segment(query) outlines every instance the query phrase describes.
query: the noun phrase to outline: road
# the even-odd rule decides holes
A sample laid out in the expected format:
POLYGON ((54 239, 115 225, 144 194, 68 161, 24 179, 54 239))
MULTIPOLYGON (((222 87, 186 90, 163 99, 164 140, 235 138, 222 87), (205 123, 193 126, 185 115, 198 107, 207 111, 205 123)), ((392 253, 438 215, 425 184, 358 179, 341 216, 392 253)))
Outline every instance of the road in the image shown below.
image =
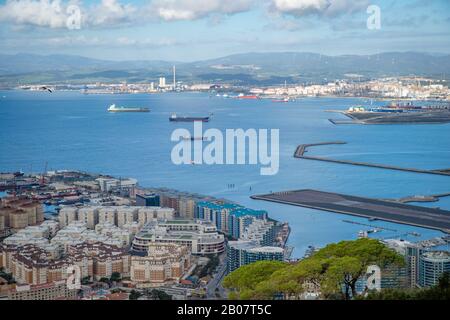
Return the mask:
POLYGON ((221 263, 219 264, 218 271, 208 284, 206 287, 206 291, 207 299, 219 299, 216 295, 216 289, 218 289, 218 294, 220 295, 220 299, 225 299, 226 297, 226 292, 224 288, 222 287, 221 283, 226 273, 226 256, 222 255, 220 258, 221 263))

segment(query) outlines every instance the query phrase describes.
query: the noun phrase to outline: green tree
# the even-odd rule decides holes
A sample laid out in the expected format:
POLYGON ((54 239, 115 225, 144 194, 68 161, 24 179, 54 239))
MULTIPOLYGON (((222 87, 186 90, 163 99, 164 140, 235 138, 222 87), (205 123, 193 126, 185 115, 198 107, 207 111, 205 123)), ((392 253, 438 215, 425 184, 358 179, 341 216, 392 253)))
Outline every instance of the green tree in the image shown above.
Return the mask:
POLYGON ((87 285, 91 283, 91 277, 89 276, 85 276, 87 277, 82 278, 81 283, 83 285, 87 285))
POLYGON ((138 300, 142 295, 143 294, 135 290, 132 290, 129 296, 129 300, 138 300))
POLYGON ((109 278, 103 277, 98 281, 100 282, 109 285, 107 286, 111 286, 111 282, 109 278))
POLYGON ((154 289, 149 292, 147 292, 147 294, 151 299, 156 300, 172 300, 172 296, 161 290, 154 289))
POLYGON ((403 257, 377 240, 364 238, 353 241, 343 241, 336 244, 331 244, 320 250, 310 258, 317 259, 323 263, 324 269, 324 273, 321 283, 321 288, 327 294, 335 294, 344 291, 344 298, 349 299, 357 296, 356 287, 356 282, 367 272, 367 268, 371 265, 376 265, 383 269, 390 265, 395 265, 402 266, 405 262, 403 257))
POLYGON ((121 274, 117 272, 113 272, 111 276, 110 281, 114 282, 118 282, 121 281, 121 274))
MULTIPOLYGON (((243 266, 226 276, 223 282, 224 287, 233 290, 230 294, 230 298, 235 299, 255 299, 259 291, 255 291, 256 287, 261 283, 270 279, 270 277, 274 272, 285 268, 288 264, 278 261, 260 261, 252 264, 243 266)), ((262 288, 260 288, 261 292, 262 288)))
POLYGON ((393 264, 400 266, 404 264, 404 258, 377 240, 369 239, 361 239, 354 241, 344 241, 336 244, 332 244, 320 250, 312 256, 295 264, 289 264, 273 261, 263 261, 242 267, 228 275, 224 280, 224 287, 231 289, 230 299, 272 299, 279 296, 286 299, 291 298, 298 299, 305 290, 306 286, 318 287, 324 298, 334 299, 338 298, 349 299, 357 297, 356 283, 367 271, 369 265, 376 265, 383 268, 393 264))

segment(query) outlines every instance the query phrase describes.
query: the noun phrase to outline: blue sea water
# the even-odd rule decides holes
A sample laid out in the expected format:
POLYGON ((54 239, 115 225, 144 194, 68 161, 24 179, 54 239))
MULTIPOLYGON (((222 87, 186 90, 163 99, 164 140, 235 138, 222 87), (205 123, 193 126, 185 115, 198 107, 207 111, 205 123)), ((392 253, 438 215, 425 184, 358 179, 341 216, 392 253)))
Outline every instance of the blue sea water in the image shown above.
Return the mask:
MULTIPOLYGON (((345 239, 356 239, 358 231, 370 228, 342 222, 348 220, 391 228, 397 231, 384 231, 375 235, 380 238, 401 237, 413 241, 442 235, 437 231, 377 221, 369 223, 366 219, 253 200, 248 196, 276 191, 308 188, 374 198, 397 198, 413 195, 426 195, 450 192, 450 177, 419 174, 295 159, 293 154, 298 144, 340 140, 349 144, 318 147, 310 150, 311 154, 343 159, 430 169, 450 168, 450 125, 332 125, 328 118, 342 118, 342 115, 324 112, 330 109, 346 109, 351 105, 365 103, 360 99, 326 98, 304 98, 291 103, 274 103, 270 100, 244 101, 214 97, 201 93, 160 94, 150 95, 86 95, 76 92, 56 92, 52 94, 41 92, 3 91, 0 95, 0 171, 43 171, 46 161, 51 169, 76 169, 138 179, 142 186, 167 187, 227 198, 253 208, 266 209, 272 218, 289 222, 292 228, 290 245, 295 246, 294 257, 301 257, 309 245, 319 246, 345 239), (260 176, 260 165, 227 165, 219 166, 187 165, 177 166, 172 163, 170 155, 174 144, 169 138, 175 128, 194 129, 191 123, 169 123, 168 118, 174 112, 182 115, 203 116, 213 113, 213 119, 204 128, 232 129, 241 128, 280 129, 280 170, 276 176, 260 176), (151 107, 151 113, 110 114, 105 111, 112 102, 122 106, 151 107), (420 233, 422 237, 404 236, 411 231, 420 233), (234 184, 235 188, 229 189, 228 184, 234 184)), ((450 209, 450 198, 443 198, 437 203, 417 204, 450 209)))

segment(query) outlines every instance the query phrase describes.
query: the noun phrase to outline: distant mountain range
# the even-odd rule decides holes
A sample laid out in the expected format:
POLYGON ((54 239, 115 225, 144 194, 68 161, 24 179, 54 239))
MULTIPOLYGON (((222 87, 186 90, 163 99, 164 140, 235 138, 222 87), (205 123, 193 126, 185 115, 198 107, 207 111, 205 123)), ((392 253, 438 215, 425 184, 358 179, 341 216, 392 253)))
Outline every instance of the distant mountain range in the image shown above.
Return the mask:
POLYGON ((365 79, 386 76, 413 75, 447 79, 450 77, 450 55, 413 52, 393 52, 370 55, 352 55, 330 56, 313 53, 280 52, 278 53, 249 53, 232 55, 222 58, 186 63, 154 60, 148 61, 109 61, 70 55, 49 55, 45 56, 32 54, 0 55, 0 83, 4 85, 11 85, 41 83, 82 83, 94 81, 115 82, 119 81, 140 82, 156 81, 159 76, 171 77, 172 64, 177 66, 178 79, 189 82, 194 81, 225 82, 240 85, 250 85, 254 84, 267 85, 287 82, 322 82, 352 77, 365 79))

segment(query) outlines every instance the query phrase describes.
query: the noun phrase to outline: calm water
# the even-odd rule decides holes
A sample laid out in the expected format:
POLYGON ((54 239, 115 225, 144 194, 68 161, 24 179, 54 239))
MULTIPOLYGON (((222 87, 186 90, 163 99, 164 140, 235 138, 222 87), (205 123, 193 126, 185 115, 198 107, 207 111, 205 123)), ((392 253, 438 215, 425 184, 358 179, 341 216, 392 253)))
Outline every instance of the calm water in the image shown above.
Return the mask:
MULTIPOLYGON (((412 195, 428 195, 450 191, 450 178, 294 159, 293 154, 298 144, 338 140, 347 141, 347 145, 327 146, 311 149, 311 154, 324 155, 336 158, 430 169, 450 168, 450 125, 426 125, 334 126, 327 119, 343 116, 324 112, 329 109, 343 109, 363 101, 352 99, 313 98, 286 104, 273 103, 269 101, 241 101, 219 98, 197 93, 152 95, 83 95, 79 93, 55 93, 6 91, 0 93, 0 171, 13 171, 17 170, 41 172, 47 161, 51 169, 76 169, 137 178, 142 186, 168 187, 228 198, 250 207, 268 210, 271 217, 283 221, 288 221, 292 227, 290 244, 296 247, 294 256, 301 257, 309 245, 322 246, 328 243, 346 239, 355 239, 359 230, 367 230, 368 228, 343 222, 349 220, 368 223, 366 219, 251 200, 249 195, 275 191, 306 188, 370 197, 397 198, 412 195), (171 163, 170 153, 174 143, 170 142, 170 135, 175 128, 184 127, 192 130, 192 124, 169 123, 168 118, 173 111, 183 115, 204 115, 214 113, 213 119, 205 128, 213 127, 221 130, 239 128, 280 128, 280 170, 277 176, 260 176, 260 166, 240 166, 236 165, 218 166, 176 166, 171 163), (151 107, 152 112, 147 114, 108 114, 105 109, 112 103, 125 106, 151 107), (234 189, 227 188, 230 183, 236 185, 234 189)), ((397 236, 413 231, 419 232, 424 239, 442 234, 435 231, 375 221, 374 225, 392 228, 398 232, 383 231, 376 236, 383 238, 397 236)), ((443 198, 439 202, 426 205, 450 209, 450 198, 443 198)), ((406 239, 414 241, 420 238, 410 236, 406 239)))

